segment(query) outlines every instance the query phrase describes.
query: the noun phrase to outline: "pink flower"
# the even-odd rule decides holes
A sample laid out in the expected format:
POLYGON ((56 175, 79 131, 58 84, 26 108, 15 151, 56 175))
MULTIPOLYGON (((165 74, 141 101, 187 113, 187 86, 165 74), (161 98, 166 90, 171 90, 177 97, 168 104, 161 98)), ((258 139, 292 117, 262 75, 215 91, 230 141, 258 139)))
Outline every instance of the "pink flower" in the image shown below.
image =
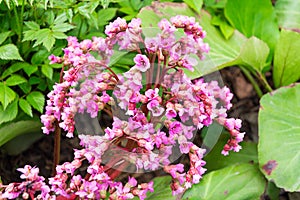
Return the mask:
POLYGON ((148 58, 147 57, 147 56, 141 54, 137 54, 134 59, 135 64, 135 68, 142 72, 146 72, 150 67, 150 63, 148 58))

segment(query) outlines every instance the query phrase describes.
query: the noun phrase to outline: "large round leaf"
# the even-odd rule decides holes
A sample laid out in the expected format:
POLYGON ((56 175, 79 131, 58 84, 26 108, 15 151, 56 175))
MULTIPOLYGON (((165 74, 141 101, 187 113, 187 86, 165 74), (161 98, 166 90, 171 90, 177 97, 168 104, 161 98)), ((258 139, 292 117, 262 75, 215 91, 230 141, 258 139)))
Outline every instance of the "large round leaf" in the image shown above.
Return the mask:
POLYGON ((204 177, 199 184, 195 185, 189 190, 185 193, 182 199, 195 200, 239 200, 258 199, 263 194, 265 185, 265 180, 259 171, 256 165, 248 164, 243 164, 230 166, 216 171, 211 172, 204 176, 204 177))
POLYGON ((261 107, 259 113, 259 133, 258 156, 261 170, 269 180, 273 180, 277 186, 289 191, 300 191, 300 176, 299 172, 300 164, 300 84, 299 84, 288 87, 281 88, 274 92, 264 95, 261 100, 261 107))

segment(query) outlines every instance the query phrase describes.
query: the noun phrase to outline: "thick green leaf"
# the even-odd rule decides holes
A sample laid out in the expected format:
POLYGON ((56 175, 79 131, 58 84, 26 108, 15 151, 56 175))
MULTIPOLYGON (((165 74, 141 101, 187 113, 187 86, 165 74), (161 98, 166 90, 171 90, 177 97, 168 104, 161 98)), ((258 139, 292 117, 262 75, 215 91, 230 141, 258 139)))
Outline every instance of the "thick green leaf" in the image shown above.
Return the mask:
POLYGON ((7 78, 5 82, 7 86, 13 86, 27 82, 27 80, 23 77, 19 75, 15 74, 11 75, 8 79, 7 78))
POLYGON ((2 146, 4 144, 17 136, 29 133, 36 132, 40 131, 41 127, 41 123, 38 121, 31 121, 27 120, 29 121, 20 121, 11 123, 4 126, 0 128, 0 146, 2 146))
POLYGON ((117 9, 118 8, 106 8, 108 9, 103 9, 99 10, 97 14, 98 14, 98 25, 101 26, 106 24, 115 17, 117 9))
POLYGON ((11 89, 1 82, 0 83, 0 101, 3 107, 3 110, 7 110, 6 109, 9 103, 11 103, 16 97, 17 96, 15 92, 11 89))
POLYGON ((281 33, 280 38, 276 47, 275 52, 274 61, 273 80, 276 88, 288 85, 298 80, 299 80, 300 76, 300 70, 299 72, 300 62, 299 50, 300 44, 300 34, 296 32, 284 30, 282 30, 281 33))
POLYGON ((12 31, 8 31, 0 33, 0 45, 5 41, 11 32, 12 31))
POLYGON ((19 62, 15 63, 9 67, 9 68, 4 71, 1 77, 3 79, 12 74, 18 71, 24 67, 27 63, 23 62, 19 62))
POLYGON ((294 0, 278 0, 276 1, 275 10, 277 15, 279 27, 286 28, 300 31, 300 1, 294 0))
POLYGON ((17 47, 13 44, 5 44, 7 45, 0 46, 0 59, 7 60, 19 60, 23 61, 22 57, 20 55, 17 47))
POLYGON ((248 164, 243 164, 230 166, 216 171, 211 172, 205 175, 199 184, 195 185, 184 194, 182 199, 195 200, 212 200, 216 199, 221 200, 245 200, 260 199, 260 196, 263 194, 265 185, 266 183, 264 178, 258 169, 256 165, 248 164))
POLYGON ((184 0, 185 3, 198 13, 200 13, 203 3, 203 0, 184 0))
POLYGON ((172 191, 170 187, 171 179, 171 177, 169 176, 162 176, 164 177, 160 177, 154 178, 154 191, 153 193, 149 192, 147 194, 147 198, 144 200, 176 200, 176 197, 172 195, 172 191))
POLYGON ((263 72, 267 58, 269 54, 269 48, 267 44, 261 40, 255 37, 252 37, 246 41, 241 49, 240 59, 241 59, 243 63, 254 69, 259 72, 263 72))
POLYGON ((242 149, 238 152, 232 152, 227 156, 222 155, 221 152, 228 139, 223 133, 218 142, 214 147, 213 150, 208 153, 204 158, 204 159, 207 163, 204 168, 207 168, 208 172, 226 167, 234 164, 243 163, 248 163, 253 162, 257 163, 257 144, 256 144, 252 142, 243 142, 241 143, 242 149))
POLYGON ((270 0, 227 0, 225 8, 225 15, 231 24, 233 26, 247 37, 255 36, 261 39, 266 42, 269 46, 272 53, 279 36, 279 31, 276 19, 276 14, 273 8, 272 4, 270 0))
POLYGON ((31 117, 33 117, 31 105, 24 99, 19 99, 19 105, 22 110, 28 115, 31 117))
MULTIPOLYGON (((7 122, 11 121, 15 119, 18 113, 18 103, 17 99, 15 100, 11 103, 9 104, 5 110, 4 111, 1 105, 0 107, 0 125, 5 122, 7 122)), ((0 138, 2 134, 2 133, 1 131, 0 134, 0 138)))
POLYGON ((42 70, 42 72, 47 78, 52 79, 53 75, 53 68, 48 65, 42 65, 41 72, 42 70))
POLYGON ((261 171, 263 172, 268 180, 273 180, 278 187, 283 188, 288 191, 300 191, 300 185, 299 166, 300 162, 300 106, 299 102, 300 96, 300 84, 299 84, 281 88, 272 93, 269 93, 263 96, 260 102, 261 106, 259 113, 259 133, 258 156, 261 171))
POLYGON ((26 98, 26 99, 30 105, 41 113, 43 112, 44 102, 45 104, 45 99, 44 95, 40 92, 34 91, 35 92, 31 92, 26 98))

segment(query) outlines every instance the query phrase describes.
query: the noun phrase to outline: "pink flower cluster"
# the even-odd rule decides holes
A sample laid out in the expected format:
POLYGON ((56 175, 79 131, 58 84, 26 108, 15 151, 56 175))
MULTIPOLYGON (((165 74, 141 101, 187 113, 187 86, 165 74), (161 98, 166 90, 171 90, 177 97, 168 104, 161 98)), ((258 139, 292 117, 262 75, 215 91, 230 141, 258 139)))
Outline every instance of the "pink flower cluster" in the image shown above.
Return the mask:
MULTIPOLYGON (((60 58, 53 55, 49 57, 52 63, 63 63, 64 75, 60 83, 56 84, 49 94, 45 114, 41 116, 41 120, 44 125, 43 130, 46 135, 54 131, 58 126, 66 131, 68 137, 73 137, 76 113, 87 113, 93 118, 97 117, 100 112, 105 112, 113 118, 112 126, 105 128, 103 135, 79 135, 83 149, 74 151, 74 161, 64 163, 56 167, 57 175, 49 179, 49 187, 44 185, 38 188, 46 198, 51 198, 50 194, 63 196, 69 198, 73 195, 83 199, 130 199, 136 196, 144 200, 148 191, 153 191, 153 182, 138 184, 135 178, 129 176, 128 182, 124 184, 114 179, 129 166, 134 166, 136 172, 155 170, 161 168, 172 177, 171 189, 174 195, 180 194, 200 181, 205 171, 203 158, 205 151, 193 143, 194 134, 203 127, 211 125, 214 121, 219 123, 229 130, 230 137, 222 152, 226 156, 230 150, 239 151, 241 147, 237 144, 242 141, 244 134, 239 132, 241 125, 241 120, 228 118, 226 112, 232 106, 230 102, 233 96, 227 87, 220 88, 215 80, 207 84, 203 79, 191 80, 184 74, 184 68, 193 71, 197 64, 209 50, 209 46, 202 41, 206 34, 193 17, 175 16, 168 20, 163 18, 158 25, 160 31, 154 38, 144 37, 140 19, 134 19, 128 24, 124 19, 118 18, 107 26, 105 31, 107 38, 95 38, 78 42, 75 37, 68 37, 68 47, 64 49, 64 56, 60 58), (108 67, 110 58, 116 45, 122 50, 135 51, 134 66, 127 72, 117 75, 108 67), (189 169, 185 171, 183 164, 172 164, 176 148, 180 154, 188 154, 190 162, 189 169), (84 178, 76 172, 82 167, 83 161, 87 161, 89 165, 86 170, 86 174, 84 178), (179 38, 174 35, 180 28, 184 31, 179 38), (97 52, 100 57, 95 58, 91 52, 97 52)), ((18 190, 17 196, 25 190, 18 190)))
POLYGON ((38 199, 55 199, 55 197, 50 195, 50 189, 48 185, 44 182, 45 178, 43 177, 38 175, 39 171, 39 169, 35 167, 32 167, 28 165, 27 165, 23 168, 16 169, 22 173, 20 177, 20 178, 25 180, 21 183, 10 183, 10 184, 6 186, 2 185, 1 188, 5 188, 4 192, 1 195, 1 199, 6 199, 4 198, 11 199, 15 199, 21 195, 23 199, 30 199, 28 198, 34 199, 35 196, 37 200, 38 199))

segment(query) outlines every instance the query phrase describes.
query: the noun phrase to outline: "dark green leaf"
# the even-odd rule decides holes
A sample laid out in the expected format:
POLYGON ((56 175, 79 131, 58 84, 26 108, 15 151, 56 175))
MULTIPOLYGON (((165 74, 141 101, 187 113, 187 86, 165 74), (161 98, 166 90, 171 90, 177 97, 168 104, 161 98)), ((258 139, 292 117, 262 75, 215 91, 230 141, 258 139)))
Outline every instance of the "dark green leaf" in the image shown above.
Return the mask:
POLYGON ((38 69, 37 65, 31 65, 28 63, 24 63, 23 69, 28 76, 30 76, 38 70, 38 69))
POLYGON ((28 94, 31 90, 31 86, 29 82, 25 82, 27 83, 20 84, 19 87, 25 94, 28 94))
POLYGON ((41 80, 40 78, 36 76, 31 76, 33 77, 30 77, 29 81, 30 85, 33 85, 38 84, 42 81, 41 80))
POLYGON ((10 35, 11 31, 8 31, 0 33, 0 45, 6 40, 9 35, 10 35))
POLYGON ((216 0, 218 1, 214 0, 204 0, 204 3, 205 7, 218 8, 224 8, 226 4, 227 0, 216 0))
POLYGON ((48 60, 48 57, 50 54, 51 53, 44 49, 42 50, 37 51, 32 57, 31 60, 32 65, 33 64, 43 64, 45 61, 47 64, 48 60))
POLYGON ((184 0, 185 3, 194 10, 198 13, 200 13, 203 3, 203 0, 184 0))
POLYGON ((298 80, 299 80, 300 76, 300 69, 299 71, 300 63, 299 49, 300 45, 300 34, 296 32, 284 30, 282 30, 281 33, 280 38, 277 44, 275 51, 274 61, 273 78, 274 83, 276 88, 288 85, 298 80))
POLYGON ((147 198, 144 200, 154 200, 152 199, 159 200, 176 200, 176 197, 172 195, 172 191, 170 187, 171 179, 171 177, 169 176, 162 176, 164 177, 160 177, 154 178, 154 192, 152 193, 148 192, 147 194, 147 198))
POLYGON ((17 47, 13 44, 5 44, 7 45, 0 46, 0 59, 7 60, 19 60, 23 61, 22 57, 20 55, 17 47))
POLYGON ((7 110, 6 109, 9 103, 11 103, 17 96, 15 92, 11 89, 1 82, 0 83, 0 101, 3 106, 3 110, 7 110))
POLYGON ((243 142, 241 143, 242 149, 238 152, 232 152, 227 156, 222 155, 221 152, 228 139, 225 134, 222 134, 222 135, 218 142, 214 147, 213 150, 208 153, 204 158, 204 159, 207 163, 204 167, 208 169, 208 172, 215 170, 217 170, 231 165, 241 163, 248 163, 253 162, 257 163, 257 144, 250 142, 243 142))
POLYGON ((15 63, 9 67, 9 68, 4 71, 1 77, 3 79, 8 76, 18 71, 24 67, 27 63, 23 62, 19 62, 15 63))
POLYGON ((276 20, 276 14, 273 8, 272 4, 270 0, 227 0, 225 8, 225 15, 231 24, 233 26, 247 37, 255 36, 261 39, 266 42, 269 46, 272 53, 276 43, 279 37, 279 31, 278 26, 276 20))
POLYGON ((195 200, 213 200, 215 199, 224 200, 259 199, 264 192, 266 182, 256 165, 248 164, 243 164, 230 166, 216 171, 211 172, 205 175, 198 185, 193 185, 191 189, 187 190, 182 199, 195 200))
POLYGON ((20 121, 11 123, 4 126, 0 128, 0 133, 1 131, 0 138, 0 146, 2 146, 4 144, 17 136, 28 133, 35 132, 39 131, 41 128, 41 123, 37 121, 31 121, 27 120, 29 121, 20 121))
POLYGON ((288 87, 283 87, 271 93, 266 94, 261 98, 258 122, 259 124, 259 133, 258 156, 261 171, 262 171, 268 180, 273 180, 278 187, 283 188, 287 191, 300 191, 300 183, 298 173, 299 169, 300 157, 300 106, 299 102, 300 96, 300 84, 296 84, 288 87))
POLYGON ((300 30, 300 1, 294 0, 278 0, 276 1, 275 10, 277 15, 279 27, 284 28, 296 30, 299 32, 300 30))
MULTIPOLYGON (((17 99, 15 100, 11 103, 9 104, 5 110, 4 111, 1 105, 0 107, 0 124, 2 124, 2 123, 11 121, 15 119, 18 113, 18 101, 17 99)), ((1 131, 0 137, 2 137, 2 133, 1 131)))
POLYGON ((7 78, 5 82, 7 86, 13 86, 21 84, 27 82, 27 80, 23 77, 19 75, 15 74, 11 75, 8 79, 7 78))
POLYGON ((32 109, 29 103, 24 99, 19 99, 19 105, 22 110, 28 115, 31 117, 33 117, 32 110, 32 109))
POLYGON ((115 17, 117 9, 118 8, 108 8, 106 9, 102 9, 98 11, 98 25, 101 26, 106 24, 115 17))
POLYGON ((52 79, 53 73, 53 68, 48 65, 42 65, 41 72, 42 70, 42 72, 47 78, 52 79))

